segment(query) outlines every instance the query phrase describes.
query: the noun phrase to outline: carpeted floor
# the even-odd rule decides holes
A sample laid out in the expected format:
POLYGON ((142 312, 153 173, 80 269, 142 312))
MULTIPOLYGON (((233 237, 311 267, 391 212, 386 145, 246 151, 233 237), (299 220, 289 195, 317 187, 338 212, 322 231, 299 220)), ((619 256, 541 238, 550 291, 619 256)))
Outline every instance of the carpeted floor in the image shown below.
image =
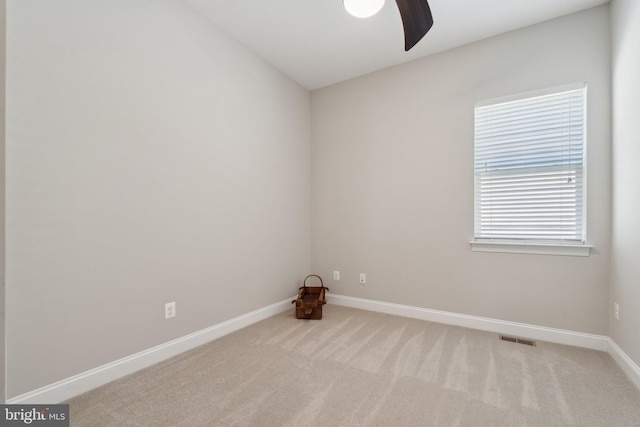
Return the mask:
POLYGON ((456 426, 640 426, 640 393, 606 353, 541 342, 535 347, 502 341, 495 334, 331 305, 326 305, 322 321, 297 320, 290 310, 169 360, 74 398, 69 402, 72 426, 456 426))

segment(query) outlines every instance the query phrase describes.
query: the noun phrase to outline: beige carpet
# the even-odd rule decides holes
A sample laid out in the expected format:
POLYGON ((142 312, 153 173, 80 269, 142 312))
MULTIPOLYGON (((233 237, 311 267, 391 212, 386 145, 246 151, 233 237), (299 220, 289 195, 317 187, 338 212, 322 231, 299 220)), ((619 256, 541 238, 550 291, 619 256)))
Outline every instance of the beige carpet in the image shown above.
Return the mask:
POLYGON ((640 394, 606 353, 540 342, 534 347, 502 341, 495 334, 336 306, 326 305, 322 321, 295 320, 292 309, 206 345, 72 399, 70 404, 71 426, 451 426, 640 426, 640 394))

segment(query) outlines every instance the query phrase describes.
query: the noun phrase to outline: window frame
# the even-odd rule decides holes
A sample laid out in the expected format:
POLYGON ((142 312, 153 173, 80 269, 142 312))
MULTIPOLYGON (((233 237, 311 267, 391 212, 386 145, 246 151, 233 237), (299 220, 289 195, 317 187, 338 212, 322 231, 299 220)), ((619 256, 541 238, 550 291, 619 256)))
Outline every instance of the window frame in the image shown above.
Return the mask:
POLYGON ((476 133, 476 122, 474 118, 474 163, 473 169, 474 173, 474 236, 470 243, 472 251, 483 252, 517 253, 555 255, 582 256, 589 256, 592 246, 587 243, 587 130, 587 113, 588 109, 587 98, 587 82, 578 82, 565 85, 552 87, 540 90, 531 91, 508 96, 479 101, 474 108, 474 117, 478 108, 518 101, 577 90, 583 90, 583 111, 582 166, 582 196, 583 200, 582 215, 582 242, 558 241, 539 239, 513 239, 489 238, 476 238, 476 224, 478 212, 477 201, 477 191, 476 152, 477 148, 476 133))

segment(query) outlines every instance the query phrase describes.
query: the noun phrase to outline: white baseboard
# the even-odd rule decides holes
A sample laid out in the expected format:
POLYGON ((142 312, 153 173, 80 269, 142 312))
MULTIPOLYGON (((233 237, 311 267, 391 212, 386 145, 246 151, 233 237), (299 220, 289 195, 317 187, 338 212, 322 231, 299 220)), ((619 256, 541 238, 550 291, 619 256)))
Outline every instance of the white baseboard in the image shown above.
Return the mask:
MULTIPOLYGON (((199 346, 291 308, 290 298, 149 349, 115 361, 7 400, 6 404, 52 404, 62 402, 70 398, 199 346)), ((609 337, 474 316, 339 295, 327 294, 328 303, 338 305, 469 328, 598 350, 607 351, 636 386, 640 389, 640 367, 613 341, 609 337)))
POLYGON ((101 366, 57 382, 7 400, 6 404, 53 404, 58 403, 139 370, 150 366, 255 323, 291 308, 291 298, 273 304, 171 341, 101 366))
POLYGON ((609 337, 609 347, 608 352, 636 387, 640 390, 640 367, 609 337))
POLYGON ((609 351, 609 338, 605 336, 584 333, 520 323, 449 312, 404 305, 331 294, 327 294, 327 303, 332 304, 418 319, 508 335, 592 349, 603 351, 609 351))

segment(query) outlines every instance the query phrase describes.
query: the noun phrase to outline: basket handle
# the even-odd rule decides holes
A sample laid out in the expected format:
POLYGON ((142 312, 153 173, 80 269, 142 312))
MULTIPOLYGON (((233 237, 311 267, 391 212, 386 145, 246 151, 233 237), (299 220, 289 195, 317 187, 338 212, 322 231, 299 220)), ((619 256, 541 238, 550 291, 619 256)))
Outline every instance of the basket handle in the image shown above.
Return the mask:
POLYGON ((321 287, 324 288, 323 282, 321 277, 317 275, 315 275, 311 274, 313 275, 308 275, 305 279, 303 283, 303 287, 306 287, 306 280, 310 277, 317 277, 320 281, 321 283, 321 287))

